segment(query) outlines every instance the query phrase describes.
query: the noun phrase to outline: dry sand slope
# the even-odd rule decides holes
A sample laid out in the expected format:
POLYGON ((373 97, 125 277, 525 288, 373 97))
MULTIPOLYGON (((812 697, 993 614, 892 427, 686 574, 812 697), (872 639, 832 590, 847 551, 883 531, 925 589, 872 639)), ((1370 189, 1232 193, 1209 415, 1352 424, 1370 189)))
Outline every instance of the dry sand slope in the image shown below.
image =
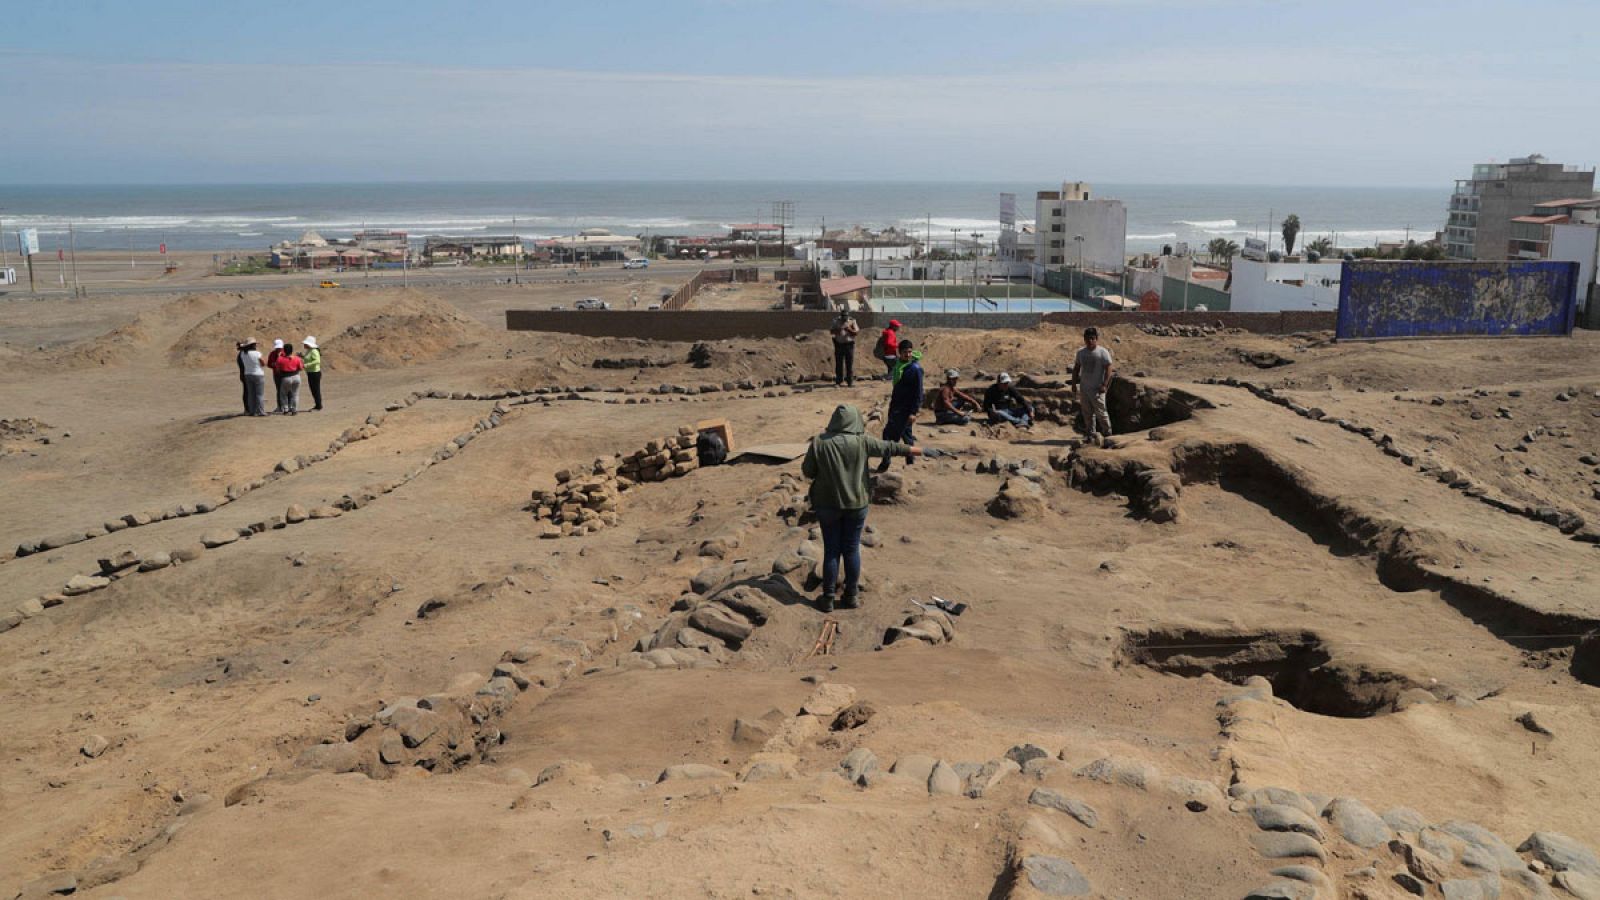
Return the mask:
MULTIPOLYGON (((1583 638, 1600 624, 1600 382, 1596 339, 1333 345, 1322 336, 1160 335, 1109 329, 1125 380, 1113 390, 1116 447, 1080 447, 1068 417, 1031 430, 922 427, 923 444, 946 452, 881 480, 869 521, 864 608, 824 616, 813 607, 819 546, 796 463, 699 467, 673 454, 681 426, 725 417, 742 445, 804 441, 841 401, 882 408, 880 381, 841 391, 805 380, 827 368, 825 339, 716 343, 707 368, 689 366, 686 345, 501 333, 486 325, 501 294, 307 291, 246 298, 222 294, 0 306, 5 381, 0 530, 0 894, 113 896, 1470 897, 1600 896, 1600 638, 1583 638), (327 412, 262 420, 242 419, 229 347, 239 332, 322 339, 329 364, 327 412), (593 511, 567 537, 528 507, 563 471, 593 511), (922 606, 936 596, 970 604, 959 617, 922 606)), ((1077 335, 1042 331, 922 333, 929 369, 1026 373, 1044 406, 1071 409, 1058 383, 1077 335)))

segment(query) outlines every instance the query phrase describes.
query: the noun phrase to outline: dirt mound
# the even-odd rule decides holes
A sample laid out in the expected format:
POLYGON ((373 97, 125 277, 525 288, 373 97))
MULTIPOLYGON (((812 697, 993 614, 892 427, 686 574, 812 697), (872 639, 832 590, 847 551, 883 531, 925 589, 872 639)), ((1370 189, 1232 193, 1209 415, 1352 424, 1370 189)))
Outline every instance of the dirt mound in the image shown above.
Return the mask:
POLYGON ((419 294, 409 294, 385 307, 377 315, 351 325, 331 339, 324 339, 323 344, 328 353, 336 354, 340 365, 346 368, 387 369, 438 358, 456 349, 483 339, 486 335, 484 327, 445 302, 419 294))
POLYGON ((226 366, 232 363, 237 341, 249 336, 257 338, 264 352, 275 338, 297 341, 308 334, 326 333, 333 327, 334 319, 329 299, 310 290, 243 297, 233 305, 207 316, 176 339, 168 350, 169 361, 176 366, 191 368, 226 366))

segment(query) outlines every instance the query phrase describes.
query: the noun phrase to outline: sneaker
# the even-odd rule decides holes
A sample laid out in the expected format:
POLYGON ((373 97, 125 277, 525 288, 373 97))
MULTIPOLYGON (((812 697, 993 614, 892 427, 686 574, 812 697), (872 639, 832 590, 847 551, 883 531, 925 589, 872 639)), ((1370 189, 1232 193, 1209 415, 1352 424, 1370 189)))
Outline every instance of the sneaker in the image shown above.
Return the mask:
POLYGON ((835 608, 835 597, 831 594, 824 594, 820 596, 818 603, 818 608, 820 612, 827 613, 833 612, 835 608))

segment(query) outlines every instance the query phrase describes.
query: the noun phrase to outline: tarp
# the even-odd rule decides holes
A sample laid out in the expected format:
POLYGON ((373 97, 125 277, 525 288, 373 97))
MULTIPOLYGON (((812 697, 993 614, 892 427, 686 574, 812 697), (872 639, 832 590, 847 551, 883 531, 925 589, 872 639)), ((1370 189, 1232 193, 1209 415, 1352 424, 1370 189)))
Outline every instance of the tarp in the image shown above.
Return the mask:
POLYGON ((1341 339, 1380 339, 1458 336, 1567 335, 1574 327, 1579 266, 1574 262, 1527 261, 1442 262, 1357 260, 1343 263, 1336 336, 1341 339))

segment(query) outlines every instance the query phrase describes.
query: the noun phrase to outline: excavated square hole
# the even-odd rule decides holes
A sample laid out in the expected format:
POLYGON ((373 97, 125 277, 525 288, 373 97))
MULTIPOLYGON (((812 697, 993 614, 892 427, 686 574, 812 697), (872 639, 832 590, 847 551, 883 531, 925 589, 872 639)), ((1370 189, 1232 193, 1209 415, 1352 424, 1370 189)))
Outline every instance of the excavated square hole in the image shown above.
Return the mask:
POLYGON ((1363 718, 1394 712, 1402 691, 1419 686, 1404 676, 1338 661, 1314 633, 1303 631, 1252 632, 1176 629, 1127 634, 1119 661, 1190 678, 1208 674, 1237 685, 1256 675, 1271 682, 1275 695, 1304 712, 1342 718, 1363 718))

